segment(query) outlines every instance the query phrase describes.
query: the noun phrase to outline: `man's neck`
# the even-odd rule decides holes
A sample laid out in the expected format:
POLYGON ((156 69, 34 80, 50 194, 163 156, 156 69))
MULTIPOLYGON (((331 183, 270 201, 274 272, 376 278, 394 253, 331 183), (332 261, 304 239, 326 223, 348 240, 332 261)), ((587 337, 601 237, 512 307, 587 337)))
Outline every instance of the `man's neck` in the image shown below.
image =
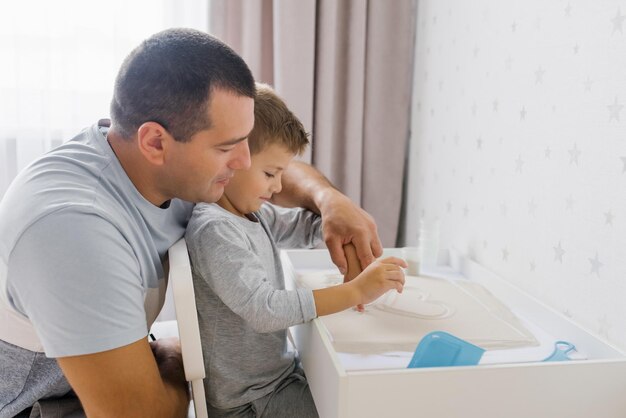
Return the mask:
POLYGON ((135 140, 123 138, 112 130, 110 130, 107 136, 107 140, 117 158, 125 172, 139 193, 149 202, 158 207, 167 207, 168 197, 163 196, 154 186, 156 182, 151 174, 151 169, 146 163, 137 149, 135 140))

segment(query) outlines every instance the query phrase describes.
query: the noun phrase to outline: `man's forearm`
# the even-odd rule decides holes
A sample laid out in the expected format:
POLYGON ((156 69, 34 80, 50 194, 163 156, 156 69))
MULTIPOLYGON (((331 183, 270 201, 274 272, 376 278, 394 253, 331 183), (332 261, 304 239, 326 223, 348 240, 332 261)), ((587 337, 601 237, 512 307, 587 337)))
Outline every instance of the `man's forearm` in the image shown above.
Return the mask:
POLYGON ((283 175, 283 188, 281 193, 273 196, 272 202, 285 207, 301 207, 306 208, 316 213, 321 214, 321 205, 328 193, 338 193, 327 178, 322 175, 323 174, 310 165, 302 162, 293 161, 283 175))
POLYGON ((283 189, 281 193, 273 197, 273 203, 287 207, 303 207, 322 215, 322 228, 325 242, 334 263, 342 273, 346 272, 347 265, 343 245, 352 243, 356 249, 360 264, 363 268, 369 265, 374 259, 382 254, 382 248, 373 218, 338 190, 315 168, 305 163, 299 162, 290 163, 288 168, 283 175, 283 189))
POLYGON ((182 363, 175 343, 161 342, 153 344, 153 350, 144 337, 137 341, 128 345, 99 353, 58 358, 58 363, 81 402, 88 417, 135 417, 142 416, 176 418, 186 416, 189 400, 182 363))
POLYGON ((176 412, 172 412, 172 416, 181 417, 187 416, 186 411, 190 402, 188 388, 186 382, 182 386, 179 382, 185 382, 183 366, 180 359, 171 358, 163 361, 159 365, 160 373, 163 380, 164 386, 168 396, 167 407, 173 407, 176 412))

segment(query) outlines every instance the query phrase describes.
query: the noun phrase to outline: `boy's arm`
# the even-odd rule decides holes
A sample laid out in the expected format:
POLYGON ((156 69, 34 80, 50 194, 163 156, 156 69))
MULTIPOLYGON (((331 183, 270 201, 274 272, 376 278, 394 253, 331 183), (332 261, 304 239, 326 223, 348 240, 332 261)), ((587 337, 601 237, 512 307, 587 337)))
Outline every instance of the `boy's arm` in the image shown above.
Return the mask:
POLYGON ((277 204, 289 207, 297 206, 304 207, 322 215, 322 227, 325 242, 330 252, 332 260, 342 273, 346 272, 347 264, 342 245, 353 243, 362 266, 367 266, 382 254, 382 247, 373 218, 344 195, 333 187, 330 183, 318 170, 307 164, 293 161, 283 175, 283 189, 281 193, 273 197, 272 201, 277 204))
POLYGON ((202 226, 196 229, 188 227, 186 235, 193 271, 194 284, 208 287, 233 313, 245 321, 255 332, 264 333, 283 330, 293 325, 309 321, 315 317, 315 307, 310 290, 304 289, 286 290, 281 288, 276 276, 268 274, 276 260, 274 253, 265 251, 268 242, 262 241, 248 235, 232 222, 214 219, 209 223, 197 222, 202 226), (252 248, 262 248, 260 253, 252 248))
POLYGON ((371 264, 360 274, 348 283, 313 291, 317 315, 322 316, 342 311, 352 306, 366 304, 373 301, 390 289, 396 289, 401 294, 405 279, 401 267, 406 267, 405 261, 395 257, 389 257, 381 260, 378 260, 371 264))
POLYGON ((187 413, 189 398, 179 349, 176 342, 161 340, 151 348, 145 337, 140 340, 123 347, 95 354, 58 358, 57 361, 72 387, 80 399, 87 416, 92 417, 185 417, 187 413))
POLYGON ((273 239, 279 248, 313 248, 319 244, 322 238, 321 227, 321 216, 307 209, 301 208, 287 208, 278 206, 271 204, 263 204, 258 213, 267 224, 273 239))

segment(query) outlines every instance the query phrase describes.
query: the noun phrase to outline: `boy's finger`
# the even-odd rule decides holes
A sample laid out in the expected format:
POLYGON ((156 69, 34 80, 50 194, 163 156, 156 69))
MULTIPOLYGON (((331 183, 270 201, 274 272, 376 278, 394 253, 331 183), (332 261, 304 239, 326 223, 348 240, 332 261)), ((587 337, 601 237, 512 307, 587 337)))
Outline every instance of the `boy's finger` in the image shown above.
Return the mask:
POLYGON ((387 264, 392 264, 400 267, 407 268, 408 266, 407 262, 403 259, 396 257, 387 257, 379 261, 382 263, 387 264))
POLYGON ((405 277, 404 273, 400 270, 394 270, 386 272, 386 276, 387 280, 389 280, 399 282, 402 284, 406 283, 405 282, 405 277))

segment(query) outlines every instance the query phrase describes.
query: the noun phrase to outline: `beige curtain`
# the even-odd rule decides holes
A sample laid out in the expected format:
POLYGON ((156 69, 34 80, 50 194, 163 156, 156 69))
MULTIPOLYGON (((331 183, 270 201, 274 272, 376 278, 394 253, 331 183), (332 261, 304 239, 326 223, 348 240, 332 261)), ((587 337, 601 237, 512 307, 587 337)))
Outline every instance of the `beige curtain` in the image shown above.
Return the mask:
POLYGON ((401 209, 406 144, 409 138, 411 89, 416 0, 211 0, 211 32, 225 41, 241 54, 250 66, 257 80, 271 83, 312 133, 312 146, 304 158, 318 168, 339 189, 369 212, 376 220, 384 246, 395 246, 401 209))

